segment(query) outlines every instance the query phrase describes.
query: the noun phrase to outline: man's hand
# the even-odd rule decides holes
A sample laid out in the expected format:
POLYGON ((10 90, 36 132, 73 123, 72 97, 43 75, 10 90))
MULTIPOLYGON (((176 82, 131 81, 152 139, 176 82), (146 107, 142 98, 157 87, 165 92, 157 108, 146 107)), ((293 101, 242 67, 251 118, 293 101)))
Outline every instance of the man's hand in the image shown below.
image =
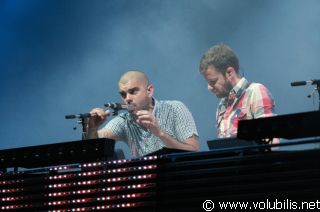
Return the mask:
POLYGON ((160 137, 160 136, 162 132, 158 123, 154 115, 150 112, 146 110, 139 110, 141 111, 137 111, 135 115, 137 116, 136 122, 143 127, 151 131, 155 136, 160 137))
POLYGON ((89 119, 88 124, 89 128, 98 128, 101 124, 105 122, 107 118, 110 114, 110 111, 105 111, 101 108, 95 108, 91 110, 90 113, 92 115, 89 119))
POLYGON ((136 112, 136 118, 137 116, 136 122, 141 126, 149 130, 156 136, 161 139, 167 148, 179 149, 183 150, 194 151, 198 151, 199 149, 198 139, 197 136, 192 136, 183 141, 178 141, 170 135, 161 129, 155 117, 151 112, 145 110, 141 110, 136 112))

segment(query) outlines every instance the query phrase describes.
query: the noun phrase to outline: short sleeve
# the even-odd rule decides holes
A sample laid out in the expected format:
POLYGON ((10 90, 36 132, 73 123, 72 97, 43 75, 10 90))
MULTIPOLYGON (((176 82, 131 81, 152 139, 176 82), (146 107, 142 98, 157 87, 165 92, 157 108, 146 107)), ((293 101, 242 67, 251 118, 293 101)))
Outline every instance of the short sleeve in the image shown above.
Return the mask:
POLYGON ((174 122, 175 134, 177 138, 177 140, 182 141, 186 140, 188 138, 194 136, 192 135, 198 136, 198 134, 193 116, 192 115, 188 108, 181 102, 177 101, 175 101, 173 105, 174 117, 174 122))
POLYGON ((126 121, 125 118, 120 115, 115 117, 106 124, 103 128, 111 130, 112 134, 116 136, 117 138, 117 140, 121 140, 126 141, 127 139, 126 131, 125 129, 126 125, 126 121))
POLYGON ((271 94, 265 86, 261 84, 256 83, 254 87, 252 89, 252 94, 250 100, 251 104, 250 104, 253 117, 253 118, 257 118, 268 117, 275 115, 275 110, 274 112, 275 104, 275 103, 273 98, 271 94))

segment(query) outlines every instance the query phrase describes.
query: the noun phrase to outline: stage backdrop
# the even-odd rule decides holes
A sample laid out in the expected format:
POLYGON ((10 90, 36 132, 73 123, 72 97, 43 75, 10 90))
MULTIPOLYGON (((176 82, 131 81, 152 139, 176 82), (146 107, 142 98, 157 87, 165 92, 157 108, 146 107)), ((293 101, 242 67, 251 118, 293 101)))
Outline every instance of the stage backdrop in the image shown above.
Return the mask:
MULTIPOLYGON (((0 93, 1 97, 0 149, 77 140, 81 138, 81 126, 74 120, 63 119, 66 114, 84 113, 107 102, 120 102, 116 83, 119 77, 127 69, 137 69, 146 71, 155 87, 155 95, 157 99, 179 100, 185 103, 192 112, 200 134, 201 150, 207 150, 206 140, 216 138, 215 121, 215 111, 218 101, 215 96, 207 91, 207 84, 198 71, 199 61, 203 53, 212 45, 222 42, 232 47, 237 53, 240 59, 241 73, 251 81, 263 83, 269 88, 275 99, 278 114, 284 114, 315 110, 318 108, 318 97, 306 98, 313 90, 313 86, 290 87, 291 81, 320 78, 319 58, 320 52, 320 1, 315 0, 182 0, 5 0, 0 0, 0 93)), ((125 145, 121 144, 119 146, 127 151, 125 145)))

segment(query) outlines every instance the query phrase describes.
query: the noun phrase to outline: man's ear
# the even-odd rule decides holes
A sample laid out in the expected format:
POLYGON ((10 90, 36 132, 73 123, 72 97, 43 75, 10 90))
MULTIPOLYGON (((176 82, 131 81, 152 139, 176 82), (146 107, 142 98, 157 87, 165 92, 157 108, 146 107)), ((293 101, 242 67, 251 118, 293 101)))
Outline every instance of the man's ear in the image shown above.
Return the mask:
POLYGON ((147 92, 149 97, 152 97, 154 92, 154 88, 152 84, 149 84, 147 88, 147 92))
POLYGON ((230 77, 234 75, 236 73, 234 68, 232 67, 228 67, 226 71, 226 77, 230 77))

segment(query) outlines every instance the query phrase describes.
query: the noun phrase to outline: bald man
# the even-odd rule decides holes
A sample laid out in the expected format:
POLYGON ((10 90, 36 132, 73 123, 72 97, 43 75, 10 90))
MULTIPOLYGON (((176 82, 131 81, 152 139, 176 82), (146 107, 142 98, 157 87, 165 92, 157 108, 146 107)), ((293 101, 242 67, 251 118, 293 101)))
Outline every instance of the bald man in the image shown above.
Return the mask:
POLYGON ((122 100, 125 104, 132 105, 134 109, 129 112, 123 113, 115 117, 102 128, 98 129, 107 119, 110 114, 110 111, 105 111, 101 108, 95 108, 90 113, 94 116, 89 119, 88 126, 87 138, 107 138, 124 141, 129 145, 133 159, 134 158, 140 157, 159 150, 164 147, 183 150, 194 151, 199 151, 198 135, 194 120, 191 113, 184 104, 178 101, 159 101, 153 98, 154 88, 150 83, 147 76, 141 71, 132 70, 127 72, 122 75, 118 83, 119 90, 122 100))

